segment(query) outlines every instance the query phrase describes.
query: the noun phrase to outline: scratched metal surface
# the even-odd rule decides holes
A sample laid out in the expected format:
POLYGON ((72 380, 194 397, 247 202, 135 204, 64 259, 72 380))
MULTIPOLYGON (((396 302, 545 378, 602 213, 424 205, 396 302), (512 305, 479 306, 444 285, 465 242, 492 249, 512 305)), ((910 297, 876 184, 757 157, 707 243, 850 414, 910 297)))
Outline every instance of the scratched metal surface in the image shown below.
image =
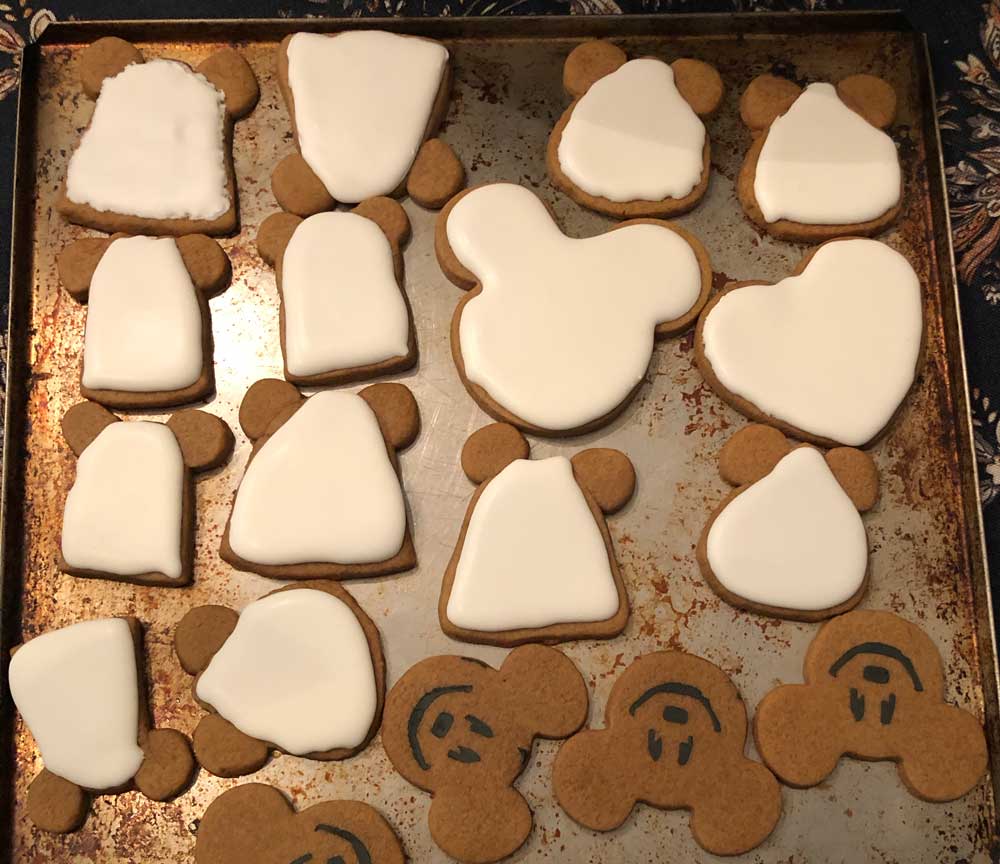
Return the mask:
MULTIPOLYGON (((949 389, 949 354, 940 316, 940 285, 934 265, 913 42, 900 34, 862 34, 622 40, 629 53, 700 57, 718 65, 728 88, 722 112, 708 124, 713 142, 713 175, 708 199, 681 222, 704 240, 717 272, 733 278, 781 278, 796 264, 802 248, 758 236, 736 204, 733 182, 750 137, 737 119, 737 97, 752 76, 779 62, 808 78, 833 79, 861 70, 886 76, 900 95, 900 120, 894 131, 906 166, 907 207, 898 229, 884 238, 911 259, 926 285, 926 356, 918 384, 888 437, 873 452, 882 472, 882 501, 866 520, 873 550, 871 588, 863 606, 892 609, 926 626, 946 659, 949 698, 983 716, 983 700, 956 453, 962 439, 950 425, 955 396, 949 389)), ((216 555, 223 524, 250 448, 241 432, 232 463, 198 482, 197 568, 194 586, 181 590, 149 589, 59 575, 54 562, 63 501, 74 474, 74 461, 59 432, 59 418, 77 399, 84 310, 59 289, 54 266, 56 252, 85 231, 66 224, 52 209, 69 154, 92 111, 73 74, 78 45, 43 48, 38 97, 37 190, 26 457, 22 630, 25 637, 83 618, 133 613, 147 624, 146 641, 155 723, 191 732, 201 715, 171 648, 172 627, 188 608, 208 602, 240 607, 276 586, 269 580, 233 570, 216 555)), ((598 722, 613 680, 636 655, 659 648, 682 648, 709 658, 733 676, 750 710, 775 683, 799 681, 802 655, 817 627, 745 614, 723 604, 700 580, 693 546, 709 510, 727 489, 717 474, 718 449, 744 421, 706 389, 695 370, 690 335, 657 345, 645 387, 609 429, 568 442, 533 441, 534 454, 571 453, 597 442, 626 450, 639 469, 638 495, 610 524, 634 610, 625 634, 606 643, 582 642, 565 647, 591 685, 591 722, 598 722)), ((488 421, 462 389, 450 357, 447 330, 459 293, 439 272, 432 252, 433 215, 406 201, 414 231, 404 258, 420 348, 419 368, 401 378, 416 392, 424 430, 401 461, 421 566, 402 576, 348 584, 382 632, 391 685, 414 661, 433 653, 460 652, 498 663, 503 651, 451 642, 440 632, 435 614, 439 585, 472 488, 459 469, 457 456, 467 435, 488 421)), ((827 783, 808 791, 783 789, 784 814, 772 837, 745 861, 987 861, 996 804, 986 780, 961 801, 945 805, 926 804, 905 793, 892 765, 844 761, 827 783)), ((552 205, 566 231, 580 237, 601 231, 609 222, 579 209, 547 183, 543 159, 545 138, 566 103, 560 86, 562 62, 574 39, 450 41, 457 82, 444 135, 462 156, 473 182, 508 180, 528 184, 552 205)), ((275 278, 254 252, 255 229, 276 206, 267 182, 272 166, 293 147, 275 76, 275 38, 241 46, 261 81, 260 106, 235 128, 235 154, 243 223, 240 235, 223 242, 233 260, 233 287, 212 301, 218 395, 207 406, 236 426, 237 407, 249 383, 280 371, 275 278)), ((34 830, 22 808, 26 786, 41 766, 33 741, 17 720, 13 834, 15 861, 178 862, 191 859, 198 819, 214 796, 240 782, 200 773, 192 789, 170 804, 153 804, 134 793, 97 799, 83 829, 64 838, 34 830)), ((602 836, 579 828, 555 805, 549 778, 555 744, 541 742, 519 783, 535 814, 535 832, 513 860, 696 861, 712 859, 693 842, 684 812, 663 813, 640 805, 625 828, 602 836)), ((385 812, 414 861, 444 861, 425 828, 429 797, 395 775, 377 738, 362 755, 345 762, 324 764, 280 755, 250 779, 275 784, 303 806, 328 798, 357 797, 385 812)), ((214 45, 142 44, 146 56, 164 55, 198 62, 214 45)))

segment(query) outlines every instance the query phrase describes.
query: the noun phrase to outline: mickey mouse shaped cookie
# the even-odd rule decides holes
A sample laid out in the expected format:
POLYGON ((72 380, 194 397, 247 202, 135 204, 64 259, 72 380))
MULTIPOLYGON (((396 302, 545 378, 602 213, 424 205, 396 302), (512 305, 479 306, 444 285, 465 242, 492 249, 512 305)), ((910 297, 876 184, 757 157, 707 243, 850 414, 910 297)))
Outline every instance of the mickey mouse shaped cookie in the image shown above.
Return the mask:
POLYGON ((260 94, 255 76, 243 57, 232 48, 222 48, 193 69, 183 62, 160 58, 146 61, 137 47, 114 36, 97 39, 80 54, 79 71, 84 93, 97 101, 91 120, 69 162, 66 182, 57 207, 70 221, 103 231, 182 236, 197 233, 225 236, 238 228, 238 202, 232 162, 232 123, 251 112, 260 94))
POLYGON ((903 177, 895 144, 885 131, 896 118, 896 92, 881 78, 865 74, 851 75, 835 85, 815 82, 804 89, 786 79, 764 73, 751 82, 740 100, 740 115, 754 137, 738 178, 737 194, 748 217, 763 230, 780 239, 809 243, 845 236, 872 236, 885 230, 899 216, 903 177))
POLYGON ((242 401, 239 415, 241 427, 254 444, 244 475, 234 496, 233 507, 223 535, 220 555, 235 567, 279 579, 341 579, 392 574, 413 568, 417 562, 398 473, 397 451, 410 446, 419 431, 419 411, 410 389, 398 383, 378 383, 356 392, 324 391, 305 399, 290 382, 266 378, 253 384, 242 401))
POLYGON ((563 738, 575 732, 586 720, 588 702, 587 687, 573 663, 557 650, 540 645, 525 645, 510 651, 499 671, 476 659, 454 656, 438 656, 423 660, 406 672, 388 694, 381 740, 396 770, 412 783, 434 795, 429 814, 430 836, 447 855, 467 864, 489 864, 513 854, 528 838, 534 821, 527 802, 512 785, 529 762, 534 738, 563 738))
POLYGON ((468 292, 455 309, 451 331, 452 353, 462 381, 481 408, 495 418, 538 435, 569 435, 594 430, 613 420, 634 396, 647 373, 655 340, 683 331, 693 323, 712 289, 712 271, 706 250, 695 237, 672 223, 636 219, 595 237, 576 239, 564 236, 544 203, 524 186, 495 182, 458 194, 441 213, 437 221, 435 245, 440 268, 453 283, 468 292))
POLYGON ((870 456, 854 448, 836 448, 824 454, 808 445, 794 446, 776 428, 753 424, 737 432, 723 447, 718 461, 723 479, 737 487, 714 510, 700 537, 696 551, 701 572, 714 591, 733 606, 785 618, 814 621, 840 614, 857 605, 866 590, 868 579, 868 539, 860 514, 875 506, 879 489, 878 471, 870 456))
POLYGON ((451 78, 448 50, 439 42, 419 37, 372 30, 355 30, 332 34, 296 33, 282 40, 278 54, 279 84, 289 111, 298 152, 284 158, 272 172, 272 190, 281 208, 304 217, 335 208, 337 203, 355 204, 376 196, 407 194, 424 207, 439 208, 464 185, 464 169, 449 145, 433 136, 447 112, 451 78), (338 86, 332 82, 350 82, 350 86, 338 86))
POLYGON ((175 239, 117 235, 110 238, 83 238, 61 251, 57 263, 62 285, 75 300, 88 305, 81 376, 82 396, 114 408, 153 408, 173 406, 206 398, 215 390, 213 347, 208 299, 226 287, 231 273, 229 258, 216 242, 203 235, 187 235, 175 239))
POLYGON ((843 755, 866 760, 896 761, 900 778, 913 795, 928 801, 951 801, 969 792, 985 772, 988 758, 983 728, 973 714, 945 702, 944 672, 940 655, 932 640, 915 625, 887 611, 856 610, 825 623, 808 649, 804 664, 805 684, 780 686, 763 697, 754 720, 755 741, 763 760, 785 784, 810 788, 828 778, 843 755))
POLYGON ((462 466, 468 477, 479 485, 471 501, 453 555, 444 575, 438 616, 444 633, 459 640, 509 646, 527 642, 612 637, 623 631, 629 616, 628 599, 604 516, 622 509, 635 491, 635 472, 629 459, 620 451, 604 448, 586 449, 569 459, 561 456, 529 460, 529 444, 514 426, 498 423, 479 429, 467 441, 462 452, 462 466))
POLYGON ((611 42, 596 40, 581 43, 568 55, 562 76, 565 89, 574 100, 561 117, 549 139, 546 158, 548 172, 554 183, 577 203, 610 216, 622 218, 679 216, 693 208, 706 194, 710 173, 710 143, 702 119, 716 112, 724 92, 721 76, 712 65, 686 57, 668 64, 656 58, 644 57, 628 61, 625 53, 611 42))
POLYGON ((61 431, 78 459, 75 481, 67 497, 63 516, 59 568, 71 575, 170 587, 184 586, 191 581, 194 555, 195 499, 192 474, 220 466, 231 456, 234 440, 230 429, 220 418, 192 408, 177 412, 165 423, 141 420, 123 422, 95 402, 79 402, 63 416, 61 431))
POLYGON ((372 807, 359 801, 339 800, 323 801, 297 813, 282 793, 272 786, 252 783, 230 789, 211 802, 199 823, 194 854, 195 864, 347 864, 404 864, 405 858, 400 842, 388 822, 372 807))
POLYGON ((74 832, 83 822, 89 809, 88 793, 113 794, 134 788, 151 800, 164 801, 178 794, 191 781, 195 768, 187 738, 174 729, 153 729, 145 698, 141 625, 136 619, 123 617, 89 620, 44 633, 15 648, 8 672, 10 695, 37 744, 45 766, 29 786, 26 805, 29 818, 42 830, 58 833, 74 832))
POLYGON ((285 586, 248 605, 240 614, 223 606, 200 606, 189 611, 175 629, 174 646, 183 669, 196 677, 193 690, 196 701, 209 711, 199 723, 192 738, 197 762, 217 776, 232 777, 252 773, 264 766, 272 749, 317 760, 341 760, 362 751, 374 735, 380 722, 385 686, 385 667, 378 630, 356 601, 336 583, 318 581, 307 587, 285 586))
POLYGON ((417 350, 412 318, 403 287, 403 258, 401 248, 410 235, 410 224, 404 209, 389 197, 368 199, 352 210, 316 214, 304 220, 291 213, 275 213, 263 222, 256 242, 262 258, 274 266, 280 301, 280 333, 286 380, 309 385, 337 385, 402 371, 416 364, 417 350))
POLYGON ((605 729, 580 731, 561 746, 554 765, 553 784, 558 802, 575 821, 596 831, 609 831, 623 824, 640 801, 661 809, 689 809, 693 838, 706 850, 717 855, 734 855, 749 851, 764 841, 776 825, 782 809, 780 788, 770 770, 744 756, 747 734, 747 714, 736 687, 719 668, 705 660, 682 652, 663 651, 642 656, 634 661, 614 684, 605 712, 605 729))

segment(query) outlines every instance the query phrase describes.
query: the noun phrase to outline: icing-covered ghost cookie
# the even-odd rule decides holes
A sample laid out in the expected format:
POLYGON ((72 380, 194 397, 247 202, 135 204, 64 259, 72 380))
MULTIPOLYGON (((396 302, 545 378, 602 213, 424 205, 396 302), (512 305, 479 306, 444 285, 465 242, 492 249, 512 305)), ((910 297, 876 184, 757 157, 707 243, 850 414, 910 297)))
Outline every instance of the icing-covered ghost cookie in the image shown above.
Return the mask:
POLYGON ((567 57, 563 75, 564 88, 574 100, 557 123, 549 139, 546 158, 548 172, 554 183, 576 202, 591 209, 617 218, 672 217, 689 211, 704 197, 708 187, 710 171, 710 142, 702 119, 717 111, 725 88, 715 67, 696 59, 679 59, 670 64, 649 56, 629 61, 622 50, 608 41, 594 40, 578 45, 567 57))
POLYGON ((222 48, 193 69, 183 62, 161 58, 146 61, 137 47, 117 37, 104 37, 91 44, 80 54, 79 73, 85 94, 96 101, 92 118, 69 162, 66 182, 57 206, 70 221, 103 231, 182 236, 197 233, 225 236, 238 229, 238 202, 232 163, 232 123, 251 112, 260 94, 255 76, 243 57, 232 48, 222 48))
POLYGON ((808 243, 846 236, 873 236, 887 229, 898 217, 902 192, 902 173, 895 143, 885 131, 896 117, 896 96, 891 86, 881 78, 865 74, 852 75, 836 84, 814 83, 803 89, 791 81, 768 74, 755 77, 741 97, 740 115, 755 137, 737 179, 737 193, 745 213, 757 226, 778 238, 808 243))
POLYGON ((783 810, 779 785, 768 769, 744 755, 747 736, 747 713, 736 687, 723 671, 704 659, 678 651, 661 651, 642 656, 633 661, 614 684, 605 711, 605 728, 580 731, 561 746, 554 763, 553 784, 556 799, 573 820, 595 831, 611 831, 625 822, 638 802, 665 810, 689 809, 693 839, 709 852, 718 855, 737 855, 755 848, 771 834, 783 810))
POLYGON ((695 359, 700 371, 715 392, 749 419, 775 426, 788 435, 826 447, 870 445, 884 433, 912 387, 921 354, 924 331, 920 279, 903 256, 883 243, 861 238, 845 238, 826 243, 808 252, 790 276, 776 283, 733 282, 707 304, 700 317, 695 335, 695 359))
POLYGON ((534 738, 563 738, 575 732, 586 720, 588 704, 587 686, 573 663, 556 649, 540 645, 524 645, 509 652, 499 671, 477 659, 455 656, 436 656, 421 661, 407 671, 388 694, 381 742, 395 769, 412 784, 433 794, 428 820, 432 839, 447 855, 467 864, 489 864, 511 855, 529 838, 534 818, 526 800, 512 785, 530 761, 534 738))
POLYGON ((231 273, 229 258, 216 242, 203 235, 188 235, 174 239, 116 235, 111 238, 87 238, 76 241, 61 252, 56 263, 63 286, 77 301, 88 304, 81 375, 81 392, 84 397, 115 408, 151 408, 172 406, 203 399, 215 391, 211 322, 208 299, 226 287, 231 273))
POLYGON ((439 42, 419 37, 372 30, 355 30, 331 34, 297 33, 283 39, 278 50, 279 84, 289 111, 298 152, 284 158, 272 172, 272 190, 281 208, 304 217, 332 209, 337 203, 354 204, 378 196, 407 194, 422 206, 438 209, 465 184, 464 169, 451 148, 434 134, 447 112, 451 75, 448 50, 439 42), (333 86, 337 82, 350 81, 352 86, 333 86))
POLYGON ((378 383, 357 392, 324 391, 305 399, 291 383, 267 378, 251 385, 240 407, 240 425, 254 444, 244 475, 236 492, 222 541, 220 556, 237 568, 280 579, 340 579, 385 575, 411 569, 417 563, 395 453, 413 443, 419 430, 419 410, 410 390, 399 383, 378 383))
POLYGON ((146 797, 160 802, 179 794, 190 781, 196 769, 187 738, 173 729, 153 729, 146 702, 141 625, 136 619, 124 617, 88 620, 42 634, 15 648, 7 674, 12 699, 35 740, 45 766, 29 786, 26 803, 28 816, 41 830, 64 834, 80 828, 89 810, 89 793, 112 794, 135 788, 146 797))
POLYGON ((825 623, 809 647, 804 660, 804 684, 782 685, 762 698, 754 718, 754 737, 762 759, 786 785, 811 788, 829 778, 843 755, 865 760, 890 760, 896 762, 900 778, 912 794, 924 800, 942 802, 957 799, 975 787, 987 769, 988 756, 983 728, 974 714, 944 701, 945 685, 942 659, 933 641, 917 626, 888 611, 856 610, 825 623))
POLYGON ((280 334, 286 380, 305 385, 338 385, 402 371, 417 363, 417 346, 411 315, 403 285, 403 259, 401 247, 409 238, 410 224, 404 209, 394 200, 383 197, 366 200, 350 212, 321 212, 304 220, 291 213, 274 213, 261 226, 257 241, 260 256, 274 266, 280 301, 280 334))
POLYGON ((686 330, 694 321, 711 291, 712 271, 706 250, 694 236, 669 222, 633 220, 595 237, 577 239, 564 236, 543 202, 526 187, 495 182, 458 194, 438 216, 435 244, 439 264, 450 281, 468 292, 455 309, 451 331, 452 353, 462 381, 479 406, 494 418, 539 435, 567 435, 593 430, 611 421, 634 396, 646 375, 655 340, 686 330))
POLYGON ((444 633, 459 640, 509 646, 531 641, 554 642, 586 638, 610 638, 622 632, 630 615, 627 593, 615 556, 605 517, 625 506, 635 490, 635 472, 629 459, 620 451, 604 448, 586 449, 571 458, 529 459, 529 444, 513 425, 496 423, 476 431, 467 441, 462 453, 462 469, 478 487, 469 505, 454 552, 444 576, 439 604, 439 619, 444 633))
POLYGON ((60 570, 72 575, 178 588, 191 582, 194 556, 195 498, 192 475, 223 465, 231 455, 234 441, 230 428, 218 417, 192 408, 175 413, 164 423, 141 420, 123 422, 95 402, 81 402, 71 408, 63 417, 62 430, 67 442, 77 457, 76 476, 66 500, 63 516, 59 561, 60 570))
POLYGON ((868 454, 852 448, 836 448, 825 454, 807 445, 794 446, 775 428, 754 424, 739 431, 723 446, 719 460, 721 475, 736 488, 717 506, 701 534, 697 548, 698 563, 705 580, 728 604, 782 618, 815 621, 845 612, 860 602, 868 583, 868 540, 861 514, 876 504, 879 488, 878 470, 868 454))
POLYGON ((264 766, 272 749, 317 760, 341 760, 362 751, 374 735, 380 722, 385 689, 385 667, 378 630, 356 601, 336 582, 316 581, 308 587, 285 586, 253 602, 239 613, 222 606, 199 606, 188 612, 175 628, 174 647, 184 669, 196 677, 193 689, 195 700, 210 712, 201 719, 192 737, 197 762, 213 774, 230 778, 255 772, 264 766))

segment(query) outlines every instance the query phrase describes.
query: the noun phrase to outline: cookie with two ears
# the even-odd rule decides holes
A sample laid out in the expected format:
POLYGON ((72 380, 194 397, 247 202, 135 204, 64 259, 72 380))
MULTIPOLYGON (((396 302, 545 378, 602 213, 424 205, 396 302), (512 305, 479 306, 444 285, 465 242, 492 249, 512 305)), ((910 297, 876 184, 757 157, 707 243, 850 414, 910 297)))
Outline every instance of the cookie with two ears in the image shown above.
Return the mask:
POLYGON ((117 37, 104 37, 89 45, 80 55, 78 72, 84 93, 96 102, 94 114, 73 156, 57 208, 69 221, 109 233, 151 234, 181 236, 191 234, 227 235, 237 231, 239 210, 232 156, 233 123, 250 113, 260 96, 256 77, 244 58, 234 48, 221 48, 193 69, 180 61, 169 61, 171 73, 184 71, 179 80, 196 89, 207 83, 213 91, 201 91, 210 103, 218 99, 220 118, 217 123, 207 108, 196 122, 206 124, 197 135, 188 135, 189 143, 204 147, 197 156, 179 149, 176 139, 167 139, 173 126, 165 123, 163 149, 172 161, 170 168, 149 157, 148 141, 129 149, 130 158, 123 158, 124 137, 144 130, 147 137, 156 111, 169 112, 179 120, 187 107, 150 87, 146 68, 164 62, 162 58, 147 61, 137 47, 117 37), (153 202, 134 206, 138 192, 170 196, 169 207, 153 202), (180 197, 180 180, 186 176, 201 185, 186 201, 180 197), (214 140, 217 131, 222 165, 215 164, 215 153, 206 154, 208 139, 214 140), (109 79, 118 83, 111 102, 101 93, 109 79), (129 75, 128 88, 117 78, 129 75), (107 179, 118 177, 117 189, 107 179), (86 146, 86 160, 79 159, 86 146))

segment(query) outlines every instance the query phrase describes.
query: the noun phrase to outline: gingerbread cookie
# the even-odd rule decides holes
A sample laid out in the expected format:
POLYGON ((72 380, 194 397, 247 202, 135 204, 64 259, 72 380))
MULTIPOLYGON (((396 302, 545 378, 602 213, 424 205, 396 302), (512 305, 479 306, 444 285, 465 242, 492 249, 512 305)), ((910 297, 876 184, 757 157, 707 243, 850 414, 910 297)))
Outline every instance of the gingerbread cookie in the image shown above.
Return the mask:
POLYGON ((262 225, 256 242, 262 258, 274 266, 280 301, 280 334, 286 380, 305 385, 338 385, 402 371, 416 364, 417 352, 412 316, 403 286, 403 259, 401 247, 410 236, 410 222, 401 205, 385 197, 366 200, 352 211, 320 213, 304 219, 289 213, 272 214, 262 225))
POLYGON ((870 456, 853 448, 835 448, 824 455, 809 445, 794 446, 776 428, 754 424, 739 431, 723 446, 719 460, 721 477, 736 487, 714 510, 698 541, 697 556, 701 572, 711 588, 732 606, 795 620, 816 621, 846 612, 860 601, 868 584, 868 538, 860 514, 875 506, 879 490, 879 473, 870 456))
POLYGON ((782 810, 780 787, 769 770, 744 755, 747 736, 747 715, 740 695, 728 676, 712 663, 684 652, 662 651, 642 656, 633 661, 614 684, 605 712, 605 729, 580 731, 561 746, 554 765, 553 785, 557 801, 576 822, 596 831, 609 831, 623 824, 640 801, 661 809, 689 809, 690 827, 697 843, 715 855, 738 855, 760 845, 774 829, 782 810))
POLYGON ((895 120, 897 98, 891 86, 881 78, 865 74, 852 75, 836 84, 814 83, 803 89, 791 81, 766 74, 754 78, 740 99, 740 115, 754 137, 737 182, 737 195, 746 214, 757 226, 780 239, 813 243, 837 237, 879 234, 891 225, 899 215, 902 192, 902 174, 895 144, 885 131, 895 120))
POLYGON ((574 100, 562 115, 549 138, 546 157, 547 171, 555 184, 580 205, 615 218, 674 217, 691 210, 705 196, 710 173, 710 142, 701 118, 713 115, 722 100, 724 85, 715 67, 701 61, 685 58, 669 64, 650 56, 628 61, 625 52, 610 42, 595 39, 576 46, 566 59, 563 76, 564 88, 574 100))
POLYGON ((78 240, 59 253, 57 264, 62 285, 75 300, 88 305, 81 376, 82 396, 114 408, 153 408, 168 407, 205 398, 214 392, 213 344, 208 299, 226 287, 231 273, 230 261, 219 245, 204 235, 188 235, 175 239, 117 235, 110 238, 87 238, 78 240))
POLYGON ((252 110, 259 96, 257 80, 243 57, 232 48, 222 48, 193 69, 183 62, 159 58, 146 62, 137 47, 114 36, 96 40, 80 54, 79 71, 84 93, 96 101, 92 118, 71 158, 64 188, 56 207, 70 221, 103 231, 180 236, 197 233, 229 235, 238 229, 238 202, 232 162, 232 124, 252 110))
POLYGON ((354 204, 376 196, 407 194, 423 207, 439 208, 464 185, 464 169, 449 145, 433 136, 447 112, 451 78, 448 49, 434 40, 373 30, 356 30, 332 34, 296 33, 282 40, 278 54, 279 84, 290 114, 298 152, 284 158, 272 173, 272 190, 281 207, 304 218, 335 207, 337 203, 354 204), (352 86, 330 86, 337 81, 350 81, 352 86))
POLYGON ((843 755, 865 760, 891 760, 897 763, 899 776, 912 794, 924 800, 942 802, 957 799, 974 788, 987 769, 988 757, 983 729, 976 716, 944 701, 944 672, 940 654, 931 639, 917 626, 887 611, 854 610, 825 624, 810 645, 804 663, 805 684, 780 686, 763 697, 754 720, 755 742, 763 760, 785 784, 810 788, 829 777, 843 755))
POLYGON ((462 451, 462 466, 469 479, 477 484, 443 581, 438 614, 443 632, 455 639, 506 646, 532 641, 556 642, 587 638, 610 638, 623 631, 629 616, 628 599, 605 518, 625 506, 635 490, 635 471, 627 456, 617 450, 602 448, 583 449, 570 460, 561 456, 538 460, 529 460, 529 444, 515 427, 497 422, 472 433, 462 451))
POLYGON ((180 793, 193 777, 195 766, 187 738, 173 729, 153 729, 146 701, 143 668, 142 627, 135 618, 125 617, 89 620, 44 633, 14 649, 7 674, 12 699, 35 740, 45 766, 29 786, 26 803, 29 819, 44 832, 67 833, 80 828, 89 810, 89 794, 113 794, 134 788, 148 798, 162 802, 180 793))
POLYGON ((693 323, 711 290, 712 271, 706 250, 696 238, 676 225, 650 220, 633 220, 595 237, 577 240, 562 234, 544 203, 525 187, 495 182, 462 193, 452 200, 438 218, 435 241, 437 257, 445 276, 468 293, 458 304, 451 323, 452 353, 462 381, 477 403, 493 417, 538 435, 569 435, 594 430, 612 421, 635 395, 647 372, 655 340, 683 331, 693 323))
POLYGON ((267 378, 252 385, 240 406, 240 425, 254 444, 243 479, 235 493, 233 507, 223 535, 220 555, 235 567, 279 579, 341 579, 392 574, 413 568, 417 562, 398 471, 397 451, 410 446, 419 431, 419 410, 410 390, 398 383, 378 383, 356 392, 324 391, 305 399, 291 383, 267 378))
POLYGON ((827 242, 808 253, 790 276, 776 283, 734 282, 705 306, 695 333, 695 360, 704 378, 718 395, 751 420, 775 426, 786 434, 825 447, 867 447, 884 433, 914 383, 923 340, 921 286, 918 276, 902 254, 879 242, 856 237, 827 242))
POLYGON ((378 630, 356 601, 338 583, 317 581, 308 588, 287 586, 262 597, 238 613, 223 606, 200 606, 189 611, 175 628, 174 647, 184 670, 197 677, 193 689, 195 700, 210 712, 201 720, 192 738, 198 762, 214 775, 232 777, 256 772, 265 764, 272 749, 317 760, 340 760, 361 752, 375 734, 380 721, 385 688, 385 667, 378 630))
POLYGON ((573 663, 557 650, 539 645, 524 645, 510 652, 498 671, 479 660, 455 656, 437 656, 423 660, 406 672, 388 694, 382 737, 384 748, 397 771, 408 781, 434 795, 428 818, 432 839, 448 856, 470 864, 489 864, 513 854, 529 837, 534 819, 526 801, 512 785, 530 760, 534 738, 564 738, 577 730, 586 720, 588 702, 587 687, 573 663))
POLYGON ((199 823, 194 854, 195 864, 360 864, 404 864, 405 856, 402 847, 391 826, 373 807, 361 802, 344 800, 324 801, 297 813, 284 794, 272 786, 252 783, 229 789, 211 803, 199 823))
POLYGON ((165 423, 141 420, 124 422, 97 403, 87 401, 73 406, 63 417, 62 430, 68 444, 78 458, 75 481, 67 497, 63 516, 59 569, 74 576, 100 578, 177 588, 191 582, 194 556, 195 500, 192 474, 223 465, 232 453, 234 438, 228 426, 216 416, 192 408, 177 412, 165 423))

